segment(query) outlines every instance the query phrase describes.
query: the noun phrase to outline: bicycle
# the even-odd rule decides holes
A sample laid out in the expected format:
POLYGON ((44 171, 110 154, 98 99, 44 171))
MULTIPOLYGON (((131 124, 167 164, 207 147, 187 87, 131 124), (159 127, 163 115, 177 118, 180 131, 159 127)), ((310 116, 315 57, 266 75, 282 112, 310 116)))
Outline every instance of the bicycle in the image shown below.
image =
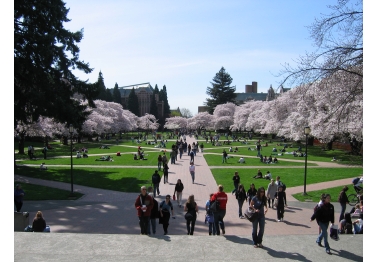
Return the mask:
POLYGON ((356 192, 356 194, 352 194, 348 195, 349 204, 350 206, 354 206, 359 203, 360 203, 360 196, 361 196, 363 192, 363 188, 359 186, 354 186, 354 188, 356 192))

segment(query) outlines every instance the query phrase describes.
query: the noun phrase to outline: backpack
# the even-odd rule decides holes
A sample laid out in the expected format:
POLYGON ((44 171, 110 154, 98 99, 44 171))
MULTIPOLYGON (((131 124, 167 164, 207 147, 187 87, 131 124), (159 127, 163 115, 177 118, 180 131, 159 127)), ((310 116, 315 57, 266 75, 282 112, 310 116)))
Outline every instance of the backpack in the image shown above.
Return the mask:
POLYGON ((286 185, 281 181, 279 181, 279 183, 278 187, 282 187, 283 191, 287 190, 286 189, 286 185))
POLYGON ((220 208, 220 204, 218 200, 215 200, 210 202, 209 211, 214 212, 218 212, 220 208))
POLYGON ((346 223, 345 228, 345 233, 348 234, 352 234, 353 233, 352 230, 352 224, 348 223, 346 223))

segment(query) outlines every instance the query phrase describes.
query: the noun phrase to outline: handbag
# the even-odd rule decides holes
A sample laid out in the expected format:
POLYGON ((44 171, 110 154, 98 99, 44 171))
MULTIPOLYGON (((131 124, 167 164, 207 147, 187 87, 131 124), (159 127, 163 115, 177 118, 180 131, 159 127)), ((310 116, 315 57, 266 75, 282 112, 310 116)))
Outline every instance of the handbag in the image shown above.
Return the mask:
POLYGON ((252 222, 258 217, 258 213, 253 210, 255 209, 253 209, 249 207, 248 207, 246 211, 244 212, 244 216, 251 222, 252 222))
POLYGON ((330 228, 330 236, 333 240, 337 241, 339 240, 338 231, 338 226, 336 225, 332 225, 330 228))
POLYGON ((176 197, 174 193, 173 196, 173 200, 176 200, 176 197))
POLYGON ((278 204, 278 198, 276 198, 274 202, 273 207, 277 208, 278 204))

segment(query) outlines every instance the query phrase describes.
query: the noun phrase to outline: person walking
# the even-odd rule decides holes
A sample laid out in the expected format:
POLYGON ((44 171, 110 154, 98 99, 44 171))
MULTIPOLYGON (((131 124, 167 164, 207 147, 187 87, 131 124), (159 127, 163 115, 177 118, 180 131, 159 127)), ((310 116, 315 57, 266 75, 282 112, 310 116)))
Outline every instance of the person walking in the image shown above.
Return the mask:
POLYGON ((272 207, 274 210, 274 201, 277 190, 277 186, 272 178, 271 181, 268 186, 267 189, 267 190, 266 194, 269 208, 271 208, 270 203, 271 202, 272 202, 272 207), (272 201, 270 201, 271 199, 272 201))
POLYGON ((349 201, 346 193, 348 189, 348 187, 346 186, 344 186, 340 193, 338 198, 338 202, 339 202, 341 206, 341 210, 339 219, 339 223, 343 218, 344 220, 344 217, 346 209, 346 204, 349 204, 349 201))
POLYGON ((232 196, 238 189, 238 188, 240 181, 240 177, 238 173, 238 171, 235 171, 234 175, 232 179, 234 184, 234 189, 232 191, 232 196))
POLYGON ((219 227, 220 228, 221 228, 223 236, 225 233, 225 227, 224 222, 223 220, 226 214, 226 207, 228 198, 226 192, 225 194, 223 185, 218 185, 218 192, 214 193, 212 197, 211 198, 211 202, 216 201, 216 199, 219 203, 219 211, 215 212, 214 215, 214 221, 216 229, 216 235, 220 235, 219 227))
POLYGON ((158 157, 158 171, 160 171, 162 167, 163 161, 162 162, 162 157, 160 154, 158 157))
POLYGON ((193 150, 189 153, 190 157, 190 162, 194 163, 194 158, 195 154, 194 154, 193 150))
POLYGON ((192 215, 192 219, 188 219, 186 220, 187 232, 188 235, 193 235, 195 224, 197 217, 198 210, 198 206, 194 199, 194 195, 191 195, 189 196, 184 208, 184 211, 192 215))
POLYGON ((182 196, 182 192, 184 188, 184 186, 182 182, 181 183, 181 179, 178 179, 176 184, 175 187, 174 196, 176 192, 176 194, 177 202, 179 207, 181 207, 182 196))
POLYGON ((254 247, 256 248, 260 247, 261 248, 263 247, 262 242, 264 233, 265 225, 265 215, 268 210, 266 200, 265 191, 264 187, 260 187, 257 192, 256 196, 253 197, 251 201, 250 207, 258 214, 257 218, 252 222, 253 225, 252 236, 254 247), (259 232, 257 232, 258 228, 259 226, 259 232))
POLYGON ((148 194, 152 197, 153 201, 153 207, 150 214, 150 223, 148 223, 147 232, 148 235, 151 235, 151 231, 152 231, 154 235, 156 232, 156 219, 160 217, 159 216, 158 201, 154 198, 153 193, 153 189, 154 188, 150 187, 148 189, 148 194))
POLYGON ((163 201, 161 203, 159 207, 160 217, 163 227, 164 231, 164 235, 167 235, 168 233, 168 228, 169 224, 170 214, 171 212, 172 218, 176 218, 174 216, 173 206, 170 200, 171 195, 166 195, 166 199, 163 201))
POLYGON ((175 160, 176 160, 175 156, 175 152, 174 148, 173 148, 170 153, 171 164, 175 164, 175 160))
POLYGON ((180 143, 179 148, 179 159, 183 158, 182 157, 183 151, 183 143, 180 143))
POLYGON ((318 207, 312 216, 310 221, 312 222, 316 217, 321 229, 321 232, 318 237, 316 241, 317 245, 321 247, 322 247, 321 241, 324 239, 324 244, 326 251, 327 254, 331 254, 330 249, 330 247, 328 241, 328 232, 329 222, 331 222, 331 227, 334 223, 334 206, 330 203, 331 199, 330 193, 325 195, 325 200, 323 204, 324 205, 318 206, 318 207))
POLYGON ((283 190, 283 187, 279 185, 278 190, 276 193, 276 197, 278 201, 277 208, 277 220, 278 222, 283 221, 284 215, 284 207, 287 206, 286 199, 286 194, 283 190))
POLYGON ((190 143, 189 145, 188 143, 188 148, 187 146, 188 152, 188 156, 190 156, 191 148, 192 148, 190 143))
POLYGON ((238 188, 235 194, 238 202, 239 211, 238 209, 239 214, 239 218, 244 218, 244 217, 242 213, 242 208, 245 201, 247 197, 246 194, 244 187, 241 183, 240 185, 239 183, 238 188))
POLYGON ((251 200, 257 193, 257 189, 256 189, 254 184, 252 183, 250 186, 250 187, 247 192, 248 204, 249 207, 251 200))
POLYGON ((151 211, 153 208, 154 203, 152 198, 151 196, 147 194, 147 190, 145 186, 141 186, 141 193, 137 198, 135 202, 135 206, 139 220, 139 224, 141 229, 141 233, 142 235, 146 235, 150 218, 151 211))
POLYGON ((16 187, 14 194, 14 200, 16 208, 16 212, 20 212, 21 209, 23 205, 23 199, 25 195, 25 193, 22 188, 20 184, 17 184, 16 187))
POLYGON ((168 170, 169 168, 166 162, 163 166, 163 172, 164 180, 164 184, 167 183, 168 183, 168 170))
POLYGON ((154 190, 153 193, 155 197, 156 195, 157 192, 159 196, 160 194, 159 186, 161 179, 161 178, 158 172, 158 170, 155 170, 155 172, 152 176, 152 181, 154 190))
POLYGON ((216 235, 216 231, 214 221, 214 214, 211 210, 210 212, 210 200, 213 195, 213 193, 212 192, 209 196, 209 198, 206 203, 205 208, 206 210, 205 225, 207 221, 208 223, 209 231, 209 235, 216 235))
POLYGON ((192 179, 192 184, 194 184, 195 176, 195 166, 193 162, 191 162, 189 167, 189 171, 191 175, 192 179))
POLYGON ((227 163, 227 152, 224 150, 223 149, 222 156, 222 163, 227 163))

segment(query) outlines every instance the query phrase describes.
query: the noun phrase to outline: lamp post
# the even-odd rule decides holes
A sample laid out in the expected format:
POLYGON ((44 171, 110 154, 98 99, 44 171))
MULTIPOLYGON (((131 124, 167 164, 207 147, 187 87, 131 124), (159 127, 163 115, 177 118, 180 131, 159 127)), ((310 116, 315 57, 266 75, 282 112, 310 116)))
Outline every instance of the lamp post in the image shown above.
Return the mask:
POLYGON ((72 150, 73 152, 72 142, 73 138, 72 140, 73 130, 73 125, 71 124, 70 123, 69 130, 71 142, 71 150, 70 148, 71 154, 71 192, 71 196, 73 196, 73 159, 72 150))
POLYGON ((305 156, 305 165, 304 182, 304 190, 303 195, 307 195, 306 190, 306 185, 307 169, 307 148, 308 140, 308 136, 310 133, 311 132, 310 127, 306 126, 304 129, 304 133, 306 137, 306 141, 305 156))

